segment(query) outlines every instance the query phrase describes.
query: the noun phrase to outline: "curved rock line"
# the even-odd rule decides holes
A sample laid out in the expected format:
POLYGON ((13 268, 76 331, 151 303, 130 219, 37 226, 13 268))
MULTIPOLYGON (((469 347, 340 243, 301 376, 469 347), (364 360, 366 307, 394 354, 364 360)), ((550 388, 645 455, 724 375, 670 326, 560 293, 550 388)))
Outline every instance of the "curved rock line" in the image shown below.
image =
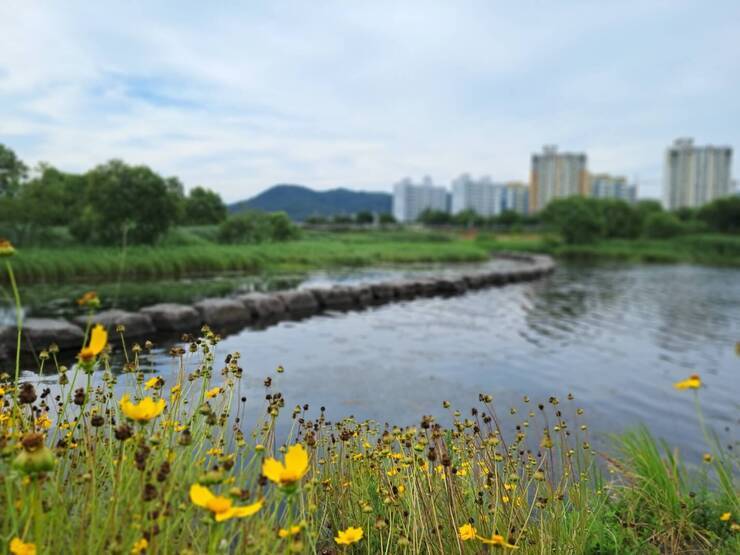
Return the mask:
MULTIPOLYGON (((522 266, 517 268, 471 272, 452 277, 428 277, 364 284, 244 294, 231 298, 214 298, 201 300, 191 305, 168 303, 161 303, 145 307, 135 312, 113 309, 95 314, 94 321, 107 327, 110 333, 114 333, 119 325, 124 327, 127 339, 141 339, 175 332, 197 334, 203 324, 208 324, 214 331, 229 333, 251 326, 264 326, 287 320, 301 319, 328 311, 343 312, 418 298, 446 297, 464 294, 468 291, 538 279, 554 271, 555 265, 551 257, 545 255, 514 253, 496 253, 496 257, 522 261, 522 266)), ((61 351, 79 349, 83 340, 86 317, 82 316, 72 321, 53 318, 29 318, 24 321, 22 347, 25 353, 37 352, 53 343, 57 344, 61 351)), ((0 326, 0 359, 15 351, 16 326, 0 326)))

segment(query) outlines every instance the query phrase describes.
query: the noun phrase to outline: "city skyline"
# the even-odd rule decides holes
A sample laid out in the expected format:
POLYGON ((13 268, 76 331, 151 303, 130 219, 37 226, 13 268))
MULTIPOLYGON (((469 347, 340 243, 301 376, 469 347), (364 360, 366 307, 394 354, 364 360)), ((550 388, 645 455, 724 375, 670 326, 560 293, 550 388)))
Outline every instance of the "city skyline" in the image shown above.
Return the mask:
POLYGON ((431 174, 448 183, 463 169, 477 175, 495 172, 497 181, 528 181, 530 154, 548 142, 588 154, 592 172, 616 172, 638 181, 642 198, 661 198, 663 153, 674 137, 693 136, 700 144, 740 145, 739 60, 734 54, 734 34, 740 20, 740 4, 722 1, 709 11, 702 2, 592 4, 583 2, 551 4, 468 2, 453 5, 437 1, 396 5, 382 2, 349 8, 341 3, 290 3, 289 7, 257 3, 239 8, 181 2, 173 12, 170 5, 92 5, 80 2, 30 4, 12 1, 0 4, 0 31, 6 39, 0 55, 0 140, 31 165, 44 160, 66 171, 80 172, 113 158, 148 165, 163 175, 178 175, 189 188, 200 184, 220 192, 228 202, 247 198, 277 182, 305 183, 317 189, 345 186, 365 190, 384 190, 400 176, 431 174))

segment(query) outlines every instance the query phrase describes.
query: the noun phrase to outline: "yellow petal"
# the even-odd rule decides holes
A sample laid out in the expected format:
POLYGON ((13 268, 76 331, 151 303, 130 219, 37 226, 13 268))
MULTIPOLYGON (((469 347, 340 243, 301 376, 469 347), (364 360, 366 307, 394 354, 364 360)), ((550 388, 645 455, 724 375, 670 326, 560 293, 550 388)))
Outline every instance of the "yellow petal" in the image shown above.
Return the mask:
POLYGON ((192 503, 199 507, 208 508, 208 503, 213 500, 215 496, 212 494, 208 488, 196 483, 191 485, 190 492, 189 492, 192 503))
POLYGON ((107 343, 108 337, 106 329, 102 325, 98 324, 92 328, 89 344, 88 343, 88 348, 96 355, 100 353, 105 347, 107 343))
POLYGON ((282 463, 273 458, 268 458, 264 460, 262 467, 262 473, 265 477, 271 481, 276 483, 280 483, 281 476, 285 468, 282 463))
POLYGON ((308 454, 302 444, 295 444, 289 448, 285 456, 285 466, 287 470, 301 478, 305 475, 308 469, 308 454))
POLYGON ((262 500, 247 506, 234 507, 223 513, 216 514, 215 518, 217 522, 231 518, 241 518, 251 516, 260 510, 263 505, 262 500))

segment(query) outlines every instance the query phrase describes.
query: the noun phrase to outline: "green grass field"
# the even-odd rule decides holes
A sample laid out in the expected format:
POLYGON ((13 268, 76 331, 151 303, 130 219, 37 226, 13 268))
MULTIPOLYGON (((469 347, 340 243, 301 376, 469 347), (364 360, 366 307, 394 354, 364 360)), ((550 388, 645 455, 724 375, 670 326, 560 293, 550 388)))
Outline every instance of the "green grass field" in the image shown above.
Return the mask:
POLYGON ((690 263, 729 266, 740 266, 740 236, 714 234, 686 235, 670 239, 604 240, 590 244, 572 245, 564 244, 555 237, 536 234, 501 234, 496 236, 485 234, 478 237, 478 242, 492 251, 506 251, 544 252, 563 259, 580 260, 617 260, 629 262, 666 263, 690 263))

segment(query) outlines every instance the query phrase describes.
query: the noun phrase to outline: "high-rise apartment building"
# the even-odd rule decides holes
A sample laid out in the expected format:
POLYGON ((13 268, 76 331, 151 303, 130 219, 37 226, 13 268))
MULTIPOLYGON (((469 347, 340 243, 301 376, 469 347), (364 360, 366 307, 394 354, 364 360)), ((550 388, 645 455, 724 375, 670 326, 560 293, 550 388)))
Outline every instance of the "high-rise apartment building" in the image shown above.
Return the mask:
POLYGON ((507 210, 516 212, 522 215, 528 214, 529 210, 529 188, 526 184, 519 182, 509 182, 505 184, 502 197, 502 202, 501 211, 507 210))
POLYGON ((415 222, 424 211, 429 210, 448 212, 448 194, 444 187, 434 185, 432 179, 426 175, 420 184, 414 184, 410 178, 406 178, 393 186, 393 214, 398 222, 415 222))
POLYGON ((715 199, 732 194, 731 166, 732 158, 732 151, 731 147, 694 146, 692 138, 676 139, 673 145, 667 149, 665 159, 663 198, 665 207, 672 210, 682 207, 699 207, 715 199))
POLYGON ((609 198, 620 199, 632 203, 636 202, 637 196, 637 186, 629 184, 626 177, 622 176, 613 176, 609 174, 595 174, 590 176, 590 195, 595 198, 609 198))
POLYGON ((481 216, 489 217, 501 213, 504 188, 503 184, 496 184, 487 176, 478 180, 472 179, 469 174, 464 174, 452 181, 452 213, 456 214, 470 209, 481 216))
POLYGON ((536 212, 542 209, 553 199, 577 195, 588 196, 587 156, 583 153, 558 152, 555 145, 544 146, 542 154, 532 154, 531 181, 529 196, 529 202, 530 212, 536 212))

